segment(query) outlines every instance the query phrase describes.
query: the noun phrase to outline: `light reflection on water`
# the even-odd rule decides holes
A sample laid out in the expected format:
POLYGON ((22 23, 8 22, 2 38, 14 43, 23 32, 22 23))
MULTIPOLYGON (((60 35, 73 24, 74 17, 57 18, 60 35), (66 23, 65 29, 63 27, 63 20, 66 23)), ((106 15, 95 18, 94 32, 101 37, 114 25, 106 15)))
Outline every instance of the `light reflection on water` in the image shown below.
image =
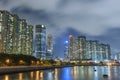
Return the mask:
POLYGON ((20 73, 10 74, 0 75, 0 80, 120 80, 120 76, 119 78, 120 72, 120 67, 118 66, 74 66, 76 67, 71 67, 59 68, 48 70, 43 70, 35 71, 20 73), (108 77, 103 77, 104 74, 108 75, 108 77))

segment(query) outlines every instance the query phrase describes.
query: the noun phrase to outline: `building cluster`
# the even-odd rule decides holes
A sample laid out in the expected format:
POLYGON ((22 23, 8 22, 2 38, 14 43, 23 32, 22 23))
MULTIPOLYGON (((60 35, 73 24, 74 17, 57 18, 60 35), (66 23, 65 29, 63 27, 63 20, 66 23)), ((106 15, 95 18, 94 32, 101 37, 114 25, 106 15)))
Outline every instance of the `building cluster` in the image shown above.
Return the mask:
MULTIPOLYGON (((46 26, 44 25, 36 25, 35 27, 31 25, 29 25, 25 19, 20 19, 18 15, 9 13, 9 12, 4 10, 0 10, 0 53, 15 54, 33 55, 34 56, 37 58, 42 59, 51 59, 53 54, 53 39, 51 34, 48 34, 48 36, 46 36, 46 26)), ((73 35, 70 35, 69 37, 69 41, 67 42, 68 46, 68 47, 66 46, 65 56, 67 56, 70 61, 90 60, 97 61, 109 60, 111 57, 110 49, 110 45, 106 44, 100 44, 98 40, 86 40, 86 37, 84 36, 78 36, 78 38, 76 39, 74 39, 73 35), (68 52, 68 57, 67 54, 67 50, 68 52)))
POLYGON ((78 36, 78 38, 76 39, 74 39, 73 35, 69 35, 68 50, 68 59, 71 61, 84 61, 88 60, 95 61, 104 61, 109 60, 111 59, 110 46, 109 44, 102 44, 98 42, 100 41, 96 40, 86 40, 86 37, 84 36, 78 36))
MULTIPOLYGON (((15 54, 34 55, 33 56, 37 57, 35 58, 46 59, 46 54, 48 50, 47 51, 46 36, 46 26, 42 25, 36 25, 35 27, 31 25, 28 24, 25 19, 20 19, 18 15, 9 13, 9 12, 4 10, 0 10, 0 53, 15 54)), ((49 41, 49 50, 50 52, 50 48, 52 53, 52 48, 50 47, 54 47, 50 45, 52 45, 52 37, 49 41)))
POLYGON ((120 63, 120 52, 119 52, 115 54, 114 59, 119 61, 120 63))
POLYGON ((11 14, 7 11, 0 11, 0 53, 16 54, 25 54, 30 55, 32 54, 32 50, 33 34, 33 26, 31 25, 27 25, 27 23, 25 19, 21 19, 15 14, 11 14))

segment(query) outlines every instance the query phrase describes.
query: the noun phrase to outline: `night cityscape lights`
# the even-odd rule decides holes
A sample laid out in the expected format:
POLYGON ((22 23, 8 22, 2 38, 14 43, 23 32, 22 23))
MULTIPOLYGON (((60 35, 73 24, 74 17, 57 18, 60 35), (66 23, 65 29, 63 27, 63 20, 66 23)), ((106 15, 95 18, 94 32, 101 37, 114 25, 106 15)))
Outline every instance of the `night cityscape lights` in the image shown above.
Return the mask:
POLYGON ((73 35, 71 35, 70 34, 69 39, 68 52, 69 50, 68 55, 68 59, 71 61, 91 61, 95 62, 97 61, 101 62, 99 61, 104 61, 109 60, 107 61, 111 60, 110 45, 108 44, 102 44, 98 42, 100 41, 96 40, 86 40, 86 37, 84 36, 78 36, 78 38, 74 40, 73 35))
MULTIPOLYGON (((30 55, 35 57, 41 60, 47 60, 52 59, 53 55, 53 38, 51 34, 48 34, 48 36, 46 36, 46 26, 44 25, 36 25, 34 30, 33 26, 26 23, 28 22, 24 19, 20 19, 16 14, 12 14, 7 11, 3 10, 1 10, 0 13, 0 53, 15 54, 19 54, 30 55)), ((78 36, 77 40, 76 38, 75 40, 73 35, 69 35, 69 41, 66 40, 64 44, 65 46, 64 52, 65 60, 70 61, 95 61, 93 62, 100 61, 108 61, 111 59, 111 55, 110 46, 109 44, 103 44, 98 42, 100 41, 96 40, 86 40, 86 37, 84 36, 78 36)))
POLYGON ((120 0, 0 0, 0 80, 120 80, 120 7, 120 0))

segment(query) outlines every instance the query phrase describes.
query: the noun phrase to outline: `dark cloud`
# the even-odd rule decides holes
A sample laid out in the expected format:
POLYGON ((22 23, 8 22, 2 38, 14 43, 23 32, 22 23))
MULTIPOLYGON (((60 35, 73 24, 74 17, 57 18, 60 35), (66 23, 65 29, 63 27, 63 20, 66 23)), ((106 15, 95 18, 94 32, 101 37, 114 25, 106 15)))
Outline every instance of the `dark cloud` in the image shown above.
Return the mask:
POLYGON ((0 3, 4 4, 4 5, 8 3, 10 0, 0 0, 0 3))
MULTIPOLYGON (((120 13, 119 6, 120 1, 118 0, 114 1, 106 0, 51 0, 50 2, 47 0, 34 0, 36 1, 30 0, 20 0, 18 1, 14 0, 10 0, 8 1, 10 2, 5 5, 0 5, 1 9, 2 7, 5 9, 12 10, 16 8, 17 10, 18 8, 20 13, 20 11, 24 11, 23 12, 22 16, 27 17, 33 18, 35 20, 31 22, 35 24, 36 24, 39 17, 42 17, 41 18, 41 24, 43 21, 43 25, 45 23, 47 23, 47 25, 51 25, 51 24, 56 26, 57 27, 56 29, 60 28, 62 32, 59 31, 59 35, 68 28, 70 28, 69 26, 75 27, 73 28, 79 31, 87 34, 94 35, 101 35, 105 33, 110 27, 108 26, 111 26, 116 27, 116 25, 120 25, 120 18, 119 11, 120 13), (34 13, 33 11, 35 11, 35 13, 35 14, 33 14, 31 13, 30 15, 31 10, 34 13), (38 15, 35 16, 38 16, 38 18, 34 16, 36 14, 40 14, 40 16, 38 15), (23 9, 23 8, 27 8, 28 9, 23 9), (61 28, 61 26, 63 27, 65 28, 61 28), (28 15, 25 14, 28 13, 28 15), (87 28, 89 29, 86 29, 87 28)), ((54 31, 50 31, 52 32, 56 31, 55 29, 54 31)))
MULTIPOLYGON (((113 49, 117 51, 120 46, 118 45, 119 41, 119 35, 117 34, 120 34, 119 30, 120 26, 120 8, 119 10, 120 4, 120 0, 78 0, 50 0, 52 1, 46 0, 1 0, 0 3, 0 9, 4 9, 16 14, 18 14, 20 17, 21 18, 27 19, 28 23, 31 24, 35 25, 38 24, 45 24, 47 27, 48 33, 54 34, 52 35, 55 36, 55 40, 59 42, 61 40, 61 44, 57 43, 57 45, 61 45, 61 47, 63 46, 62 43, 64 40, 62 40, 64 37, 68 37, 69 34, 74 34, 76 38, 78 34, 79 35, 86 35, 88 39, 96 39, 100 40, 100 42, 111 44, 112 48, 113 49)), ((62 49, 58 51, 63 51, 63 49, 62 49)))
POLYGON ((35 25, 38 24, 47 24, 48 23, 53 24, 52 21, 52 15, 44 10, 34 10, 30 8, 23 6, 22 6, 15 8, 11 9, 11 12, 15 14, 17 14, 21 17, 19 18, 24 18, 28 20, 28 21, 31 20, 33 21, 31 23, 35 25))
POLYGON ((93 36, 87 35, 87 38, 90 39, 94 40, 98 40, 101 42, 99 43, 110 44, 111 46, 111 53, 114 54, 120 52, 120 44, 119 46, 120 40, 120 35, 119 37, 120 32, 120 28, 112 28, 108 30, 107 31, 104 35, 97 36, 93 36))

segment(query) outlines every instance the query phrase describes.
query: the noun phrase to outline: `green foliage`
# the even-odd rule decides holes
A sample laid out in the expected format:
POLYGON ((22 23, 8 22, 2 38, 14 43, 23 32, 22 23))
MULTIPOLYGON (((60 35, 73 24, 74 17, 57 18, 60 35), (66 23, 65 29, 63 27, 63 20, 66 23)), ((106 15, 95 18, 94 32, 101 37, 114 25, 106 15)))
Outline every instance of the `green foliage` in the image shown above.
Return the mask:
POLYGON ((20 64, 20 60, 21 60, 25 63, 22 65, 31 65, 31 61, 36 61, 37 59, 35 57, 27 55, 19 54, 10 54, 0 53, 0 66, 7 65, 5 66, 13 65, 11 66, 16 66, 20 64), (9 59, 9 62, 6 63, 6 60, 9 59))

